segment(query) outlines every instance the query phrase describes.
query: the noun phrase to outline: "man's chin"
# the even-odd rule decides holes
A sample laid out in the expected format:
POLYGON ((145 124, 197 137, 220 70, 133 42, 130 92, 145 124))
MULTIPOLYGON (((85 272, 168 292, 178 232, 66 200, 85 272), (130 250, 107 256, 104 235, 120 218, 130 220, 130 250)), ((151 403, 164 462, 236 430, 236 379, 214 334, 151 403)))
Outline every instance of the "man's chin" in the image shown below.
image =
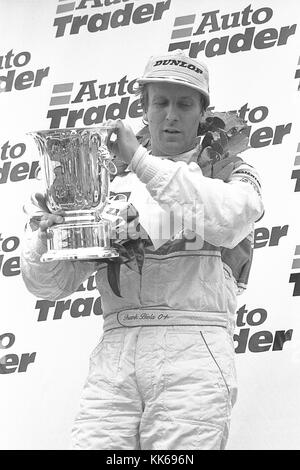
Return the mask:
POLYGON ((170 156, 179 154, 185 152, 184 147, 183 149, 182 143, 176 142, 168 142, 167 144, 166 142, 162 149, 164 155, 168 155, 170 156))

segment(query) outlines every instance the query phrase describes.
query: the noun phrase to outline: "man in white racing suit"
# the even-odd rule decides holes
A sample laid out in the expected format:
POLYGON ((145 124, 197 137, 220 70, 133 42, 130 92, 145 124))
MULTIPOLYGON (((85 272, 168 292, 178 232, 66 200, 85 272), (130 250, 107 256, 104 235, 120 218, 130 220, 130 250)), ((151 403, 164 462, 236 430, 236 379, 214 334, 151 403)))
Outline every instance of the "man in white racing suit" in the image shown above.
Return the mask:
POLYGON ((255 169, 240 160, 238 165, 230 163, 216 165, 214 178, 203 170, 197 161, 201 147, 197 134, 204 112, 209 103, 208 71, 204 64, 187 56, 181 50, 150 58, 143 76, 138 81, 149 139, 143 139, 141 145, 129 125, 120 120, 112 122, 113 128, 109 137, 109 148, 124 164, 125 170, 115 177, 111 184, 112 193, 125 194, 138 211, 141 224, 149 236, 145 251, 142 273, 123 264, 120 270, 121 297, 112 291, 107 274, 107 263, 100 261, 56 261, 42 263, 39 258, 46 250, 46 228, 61 221, 58 215, 45 213, 38 229, 27 234, 24 238, 21 260, 22 275, 28 289, 40 298, 55 300, 66 297, 76 291, 80 284, 95 272, 97 286, 101 295, 104 321, 102 339, 90 356, 90 367, 72 434, 72 449, 198 449, 224 449, 227 440, 232 407, 236 398, 233 332, 237 293, 246 286, 251 262, 251 239, 254 223, 263 213, 259 179, 255 169), (172 213, 175 219, 182 220, 182 207, 189 223, 194 229, 194 239, 184 237, 184 231, 173 230, 167 239, 156 235, 155 225, 165 223, 166 214, 172 213))

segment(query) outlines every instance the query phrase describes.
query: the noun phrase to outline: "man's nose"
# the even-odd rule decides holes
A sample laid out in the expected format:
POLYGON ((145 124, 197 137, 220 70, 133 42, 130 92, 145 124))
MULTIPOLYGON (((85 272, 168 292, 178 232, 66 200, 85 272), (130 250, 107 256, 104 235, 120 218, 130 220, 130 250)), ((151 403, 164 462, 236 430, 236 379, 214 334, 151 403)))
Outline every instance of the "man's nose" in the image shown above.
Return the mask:
POLYGON ((177 109, 175 105, 170 103, 167 109, 166 119, 170 121, 178 120, 177 109))

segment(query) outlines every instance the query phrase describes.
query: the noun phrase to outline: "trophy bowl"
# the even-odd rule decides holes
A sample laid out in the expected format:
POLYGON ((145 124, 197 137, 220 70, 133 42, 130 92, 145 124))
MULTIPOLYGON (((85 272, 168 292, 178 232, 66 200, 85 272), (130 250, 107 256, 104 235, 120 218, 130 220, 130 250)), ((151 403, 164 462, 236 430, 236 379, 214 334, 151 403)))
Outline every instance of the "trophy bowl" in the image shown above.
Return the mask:
POLYGON ((74 128, 43 130, 29 133, 34 139, 39 149, 41 178, 43 182, 45 199, 49 212, 55 214, 64 211, 64 223, 56 224, 48 228, 47 250, 40 259, 45 262, 56 260, 92 260, 102 258, 111 258, 119 256, 117 251, 111 247, 111 223, 101 216, 109 197, 110 174, 116 174, 116 169, 107 146, 107 139, 109 126, 98 126, 93 128, 74 128))

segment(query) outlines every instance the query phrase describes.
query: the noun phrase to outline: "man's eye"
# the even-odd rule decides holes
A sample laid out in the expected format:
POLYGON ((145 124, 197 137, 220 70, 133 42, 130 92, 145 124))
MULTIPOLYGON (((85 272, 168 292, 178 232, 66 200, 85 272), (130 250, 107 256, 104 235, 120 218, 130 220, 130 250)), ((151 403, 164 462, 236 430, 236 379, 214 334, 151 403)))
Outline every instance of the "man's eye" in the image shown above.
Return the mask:
POLYGON ((180 106, 184 108, 187 108, 192 106, 192 103, 188 102, 182 102, 184 103, 180 103, 180 106))

